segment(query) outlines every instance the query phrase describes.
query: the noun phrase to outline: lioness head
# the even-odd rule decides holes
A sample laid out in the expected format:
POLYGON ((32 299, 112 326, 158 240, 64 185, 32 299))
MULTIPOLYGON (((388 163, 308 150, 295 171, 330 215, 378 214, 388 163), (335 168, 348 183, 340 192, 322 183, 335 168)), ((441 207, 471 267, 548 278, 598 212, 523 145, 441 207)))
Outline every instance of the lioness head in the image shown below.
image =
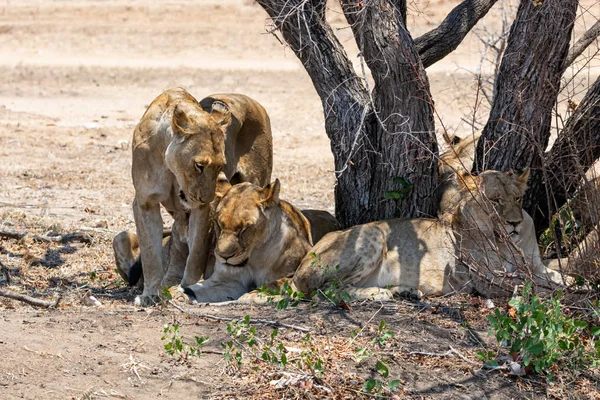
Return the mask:
POLYGON ((174 108, 172 120, 173 138, 165 153, 165 161, 168 168, 175 176, 180 186, 179 196, 184 204, 192 209, 211 202, 214 198, 218 174, 226 163, 224 151, 224 128, 231 119, 231 115, 226 105, 218 101, 214 101, 210 114, 194 103, 180 103, 174 108))
POLYGON ((215 230, 217 238, 217 243, 215 249, 215 256, 218 261, 233 267, 241 267, 245 266, 253 249, 264 242, 269 229, 269 213, 279 205, 279 194, 280 184, 278 179, 262 188, 248 183, 241 183, 231 187, 224 196, 217 208, 215 219, 215 230))
POLYGON ((469 191, 472 195, 467 195, 466 200, 460 207, 461 219, 466 217, 475 222, 478 227, 485 233, 499 233, 496 229, 501 224, 509 235, 518 234, 518 228, 523 220, 522 205, 522 197, 527 187, 527 182, 529 175, 529 168, 515 173, 490 170, 485 171, 478 176, 474 176, 467 173, 458 174, 457 179, 464 189, 469 191))

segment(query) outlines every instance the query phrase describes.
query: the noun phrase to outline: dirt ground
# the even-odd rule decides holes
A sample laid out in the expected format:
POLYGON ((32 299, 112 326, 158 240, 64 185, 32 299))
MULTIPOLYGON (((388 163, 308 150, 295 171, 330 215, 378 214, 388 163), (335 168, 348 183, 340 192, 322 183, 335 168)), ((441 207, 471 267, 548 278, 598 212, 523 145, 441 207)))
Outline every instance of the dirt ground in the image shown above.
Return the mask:
MULTIPOLYGON (((110 241, 118 231, 134 228, 131 206, 133 191, 130 175, 132 131, 148 104, 165 89, 181 85, 198 98, 217 92, 240 92, 255 98, 269 111, 274 135, 274 176, 282 180, 282 197, 302 208, 333 209, 333 160, 324 130, 321 104, 310 80, 290 49, 286 49, 267 30, 264 11, 248 0, 156 1, 0 0, 0 228, 46 234, 81 231, 93 236, 92 244, 41 244, 30 240, 0 240, 0 261, 7 267, 11 282, 0 276, 0 286, 43 299, 61 298, 58 309, 42 310, 0 296, 0 398, 53 399, 144 398, 357 398, 364 381, 375 374, 376 357, 385 357, 392 378, 400 380, 394 398, 597 398, 597 380, 592 376, 568 377, 552 386, 537 378, 514 378, 497 371, 485 371, 455 356, 438 357, 408 354, 412 351, 445 353, 451 346, 474 362, 478 350, 490 344, 484 316, 490 311, 478 299, 454 298, 427 303, 353 304, 351 310, 341 310, 327 304, 301 305, 298 309, 277 311, 272 307, 185 307, 185 313, 169 305, 145 310, 133 308, 135 290, 127 288, 114 270, 110 241), (242 319, 247 315, 308 328, 312 336, 313 356, 324 359, 325 369, 322 379, 270 384, 287 376, 280 370, 249 357, 239 370, 224 362, 221 344, 230 340, 226 321, 189 314, 201 313, 224 318, 242 319), (163 325, 177 320, 188 342, 194 335, 211 337, 200 358, 169 357, 164 351, 163 325), (375 338, 380 321, 384 319, 395 338, 372 348, 373 356, 356 363, 351 354, 375 338), (84 305, 90 294, 103 304, 97 307, 84 305), (361 336, 352 341, 351 331, 363 328, 361 336)), ((453 54, 429 69, 429 78, 441 122, 438 126, 463 135, 472 128, 461 119, 472 112, 475 97, 473 73, 478 69, 482 46, 473 34, 453 54)), ((435 26, 458 1, 413 2, 410 21, 415 37, 435 26)), ((333 6, 328 15, 354 62, 357 52, 337 8, 333 6)), ((289 347, 300 346, 307 332, 279 326, 279 340, 289 347)), ((585 77, 571 82, 570 91, 581 97, 581 90, 599 71, 593 61, 585 77)), ((257 322, 258 335, 268 339, 274 326, 257 322)), ((487 19, 488 27, 497 24, 494 16, 487 19)))

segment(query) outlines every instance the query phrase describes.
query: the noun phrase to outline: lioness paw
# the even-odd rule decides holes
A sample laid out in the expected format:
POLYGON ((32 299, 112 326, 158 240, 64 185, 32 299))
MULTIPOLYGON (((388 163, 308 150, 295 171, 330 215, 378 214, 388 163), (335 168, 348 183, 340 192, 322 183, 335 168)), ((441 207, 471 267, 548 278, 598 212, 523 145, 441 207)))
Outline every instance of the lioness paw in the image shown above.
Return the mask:
POLYGON ((145 294, 137 296, 136 297, 134 301, 134 305, 142 307, 148 307, 153 306, 159 303, 159 297, 156 295, 143 295, 145 294))

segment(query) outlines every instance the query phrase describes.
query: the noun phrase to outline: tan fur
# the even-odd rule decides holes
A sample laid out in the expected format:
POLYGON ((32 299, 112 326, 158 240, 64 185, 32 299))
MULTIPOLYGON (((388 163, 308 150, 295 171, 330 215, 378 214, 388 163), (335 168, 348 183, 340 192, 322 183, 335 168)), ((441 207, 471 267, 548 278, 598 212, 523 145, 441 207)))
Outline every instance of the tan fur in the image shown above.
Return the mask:
POLYGON ((218 206, 215 218, 215 227, 217 238, 215 249, 215 262, 214 273, 207 279, 184 289, 188 296, 197 302, 219 302, 238 299, 242 295, 262 285, 293 274, 300 262, 311 246, 310 224, 300 211, 289 203, 279 199, 279 180, 263 188, 247 183, 243 183, 233 186, 226 194, 218 206))
POLYGON ((462 178, 468 178, 474 162, 475 152, 477 143, 481 135, 481 131, 463 138, 453 136, 448 144, 450 148, 441 154, 438 165, 441 179, 441 183, 439 188, 440 198, 440 217, 452 213, 453 209, 461 200, 461 188, 463 185, 457 181, 462 178))
POLYGON ((137 304, 151 305, 163 285, 189 285, 198 281, 205 272, 209 250, 210 202, 214 199, 217 180, 220 170, 233 183, 245 181, 260 185, 266 184, 270 178, 272 167, 272 141, 269 119, 263 107, 248 97, 237 94, 212 95, 199 102, 182 88, 167 90, 153 101, 136 127, 133 138, 133 153, 132 176, 135 189, 133 208, 138 238, 142 256, 145 282, 143 294, 135 299, 137 304), (159 205, 163 206, 175 217, 168 265, 163 265, 162 248, 162 224, 159 205))
MULTIPOLYGON (((320 210, 304 210, 299 215, 297 209, 287 202, 280 200, 280 206, 291 224, 295 229, 290 233, 309 239, 315 231, 317 240, 327 233, 338 229, 338 222, 330 213, 320 210)), ((117 234, 113 240, 113 247, 117 270, 123 279, 128 283, 131 269, 140 256, 137 236, 134 232, 124 231, 117 234)), ((231 186, 226 180, 220 179, 217 185, 216 196, 211 205, 211 214, 215 214, 218 205, 231 186)), ((168 265, 171 247, 173 242, 169 232, 165 232, 163 243, 162 255, 163 265, 168 265)), ((204 279, 210 278, 214 272, 215 268, 214 244, 212 243, 204 279)), ((231 196, 239 195, 244 192, 235 191, 231 196)), ((136 285, 143 287, 143 279, 136 285)))
MULTIPOLYGON (((309 255, 303 259, 292 280, 293 287, 305 293, 310 293, 337 280, 352 297, 360 298, 388 299, 395 293, 435 296, 458 292, 477 292, 491 297, 508 292, 490 283, 489 278, 494 278, 497 282, 511 280, 504 276, 508 273, 533 274, 535 282, 553 287, 561 283, 560 275, 545 268, 539 261, 539 255, 536 263, 524 256, 510 238, 516 228, 507 221, 520 226, 520 201, 524 188, 521 184, 528 172, 516 176, 496 171, 487 171, 476 178, 477 188, 455 208, 451 225, 441 220, 429 219, 398 219, 374 222, 327 234, 309 251, 316 254, 316 259, 309 255)), ((250 300, 249 295, 240 300, 250 300)))

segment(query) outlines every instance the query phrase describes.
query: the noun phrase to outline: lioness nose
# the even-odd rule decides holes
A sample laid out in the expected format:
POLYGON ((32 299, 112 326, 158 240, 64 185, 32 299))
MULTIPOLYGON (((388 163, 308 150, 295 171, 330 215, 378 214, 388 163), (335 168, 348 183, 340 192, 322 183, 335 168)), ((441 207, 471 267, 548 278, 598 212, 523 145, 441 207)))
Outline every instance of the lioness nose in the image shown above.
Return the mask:
POLYGON ((517 220, 519 221, 515 220, 510 220, 506 222, 516 228, 522 221, 523 220, 517 220))
POLYGON ((234 246, 217 246, 217 252, 219 256, 226 260, 235 255, 235 250, 234 246))

